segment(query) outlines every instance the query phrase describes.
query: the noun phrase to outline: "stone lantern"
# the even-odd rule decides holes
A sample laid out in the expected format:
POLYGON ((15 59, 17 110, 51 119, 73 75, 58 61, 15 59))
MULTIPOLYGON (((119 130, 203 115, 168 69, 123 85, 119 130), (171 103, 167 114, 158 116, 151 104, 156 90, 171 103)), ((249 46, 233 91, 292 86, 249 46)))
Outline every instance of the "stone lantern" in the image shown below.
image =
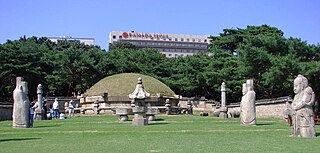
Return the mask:
POLYGON ((129 98, 132 99, 131 105, 132 109, 132 113, 134 114, 134 119, 133 117, 132 125, 139 126, 143 126, 148 124, 148 120, 146 117, 147 108, 145 104, 145 99, 150 98, 150 93, 149 93, 145 91, 142 82, 142 80, 139 76, 138 81, 138 82, 135 89, 133 93, 129 94, 129 98))

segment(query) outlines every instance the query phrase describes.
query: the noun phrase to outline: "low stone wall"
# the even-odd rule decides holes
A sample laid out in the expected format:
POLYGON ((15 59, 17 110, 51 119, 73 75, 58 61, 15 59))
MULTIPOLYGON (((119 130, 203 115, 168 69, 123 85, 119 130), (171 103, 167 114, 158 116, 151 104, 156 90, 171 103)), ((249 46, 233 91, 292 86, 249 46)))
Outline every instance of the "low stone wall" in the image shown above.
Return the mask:
POLYGON ((13 110, 13 106, 12 104, 0 103, 0 121, 7 120, 12 120, 13 110))
MULTIPOLYGON (((292 102, 292 98, 288 96, 286 97, 282 97, 271 99, 256 100, 256 117, 268 117, 283 118, 284 116, 283 112, 287 107, 287 103, 291 103, 292 102)), ((228 109, 228 114, 233 111, 237 111, 240 112, 240 103, 236 103, 232 104, 229 104, 228 109)))
MULTIPOLYGON (((269 117, 282 118, 284 117, 283 113, 286 108, 286 104, 284 101, 283 103, 267 104, 260 105, 256 105, 256 117, 269 117)), ((231 107, 233 108, 228 108, 228 114, 233 111, 239 111, 240 113, 240 107, 231 107)))

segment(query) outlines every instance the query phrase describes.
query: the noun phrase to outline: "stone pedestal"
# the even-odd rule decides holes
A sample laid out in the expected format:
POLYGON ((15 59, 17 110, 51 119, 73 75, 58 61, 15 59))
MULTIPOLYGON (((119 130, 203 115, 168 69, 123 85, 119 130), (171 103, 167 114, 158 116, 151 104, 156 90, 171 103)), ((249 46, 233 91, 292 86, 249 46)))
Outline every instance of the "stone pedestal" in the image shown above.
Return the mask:
POLYGON ((128 115, 132 115, 133 113, 132 114, 132 109, 128 108, 123 108, 119 107, 117 108, 116 109, 116 115, 118 115, 118 120, 122 122, 127 121, 128 121, 128 115))
POLYGON ((228 117, 227 112, 228 111, 227 107, 220 107, 219 112, 220 110, 219 117, 222 118, 227 118, 228 117))
POLYGON ((148 123, 148 119, 146 117, 147 108, 144 103, 144 101, 142 102, 137 102, 141 105, 139 106, 140 105, 133 107, 132 108, 132 112, 134 115, 134 116, 133 120, 132 125, 140 126, 147 125, 148 123))

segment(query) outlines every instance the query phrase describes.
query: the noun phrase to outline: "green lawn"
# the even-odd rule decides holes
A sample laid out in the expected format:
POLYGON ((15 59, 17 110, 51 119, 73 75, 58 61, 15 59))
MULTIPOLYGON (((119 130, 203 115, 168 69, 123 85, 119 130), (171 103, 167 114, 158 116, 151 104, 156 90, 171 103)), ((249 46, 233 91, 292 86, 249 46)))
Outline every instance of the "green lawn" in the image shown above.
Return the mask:
MULTIPOLYGON (((152 122, 147 126, 139 127, 131 125, 131 122, 119 123, 116 116, 84 116, 63 120, 57 120, 35 121, 35 128, 21 129, 13 129, 11 121, 0 121, 0 153, 10 152, 27 153, 43 152, 53 153, 57 152, 61 153, 68 152, 117 152, 134 152, 138 153, 143 152, 181 152, 185 153, 192 152, 271 152, 279 153, 290 152, 320 152, 320 135, 316 138, 295 138, 290 136, 290 128, 282 119, 264 118, 259 118, 257 126, 250 127, 239 125, 239 119, 222 119, 210 117, 191 116, 184 115, 180 116, 157 116, 157 121, 152 122)), ((320 125, 316 126, 318 133, 320 130, 320 125)))

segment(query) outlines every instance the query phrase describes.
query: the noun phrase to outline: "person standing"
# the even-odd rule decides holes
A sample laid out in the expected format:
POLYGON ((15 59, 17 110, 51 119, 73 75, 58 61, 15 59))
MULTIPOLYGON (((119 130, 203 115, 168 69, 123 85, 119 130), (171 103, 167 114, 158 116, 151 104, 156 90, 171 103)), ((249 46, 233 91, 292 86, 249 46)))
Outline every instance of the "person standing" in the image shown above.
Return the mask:
POLYGON ((30 109, 29 113, 30 111, 29 120, 29 127, 32 128, 33 128, 34 116, 35 112, 34 114, 35 110, 35 107, 38 107, 34 105, 36 104, 35 103, 31 103, 29 110, 30 109))
POLYGON ((58 98, 55 98, 55 100, 53 104, 53 112, 54 118, 58 118, 58 120, 60 116, 59 109, 59 105, 58 98))
POLYGON ((69 103, 68 107, 69 111, 69 117, 68 115, 69 118, 74 117, 74 104, 72 99, 69 103))

